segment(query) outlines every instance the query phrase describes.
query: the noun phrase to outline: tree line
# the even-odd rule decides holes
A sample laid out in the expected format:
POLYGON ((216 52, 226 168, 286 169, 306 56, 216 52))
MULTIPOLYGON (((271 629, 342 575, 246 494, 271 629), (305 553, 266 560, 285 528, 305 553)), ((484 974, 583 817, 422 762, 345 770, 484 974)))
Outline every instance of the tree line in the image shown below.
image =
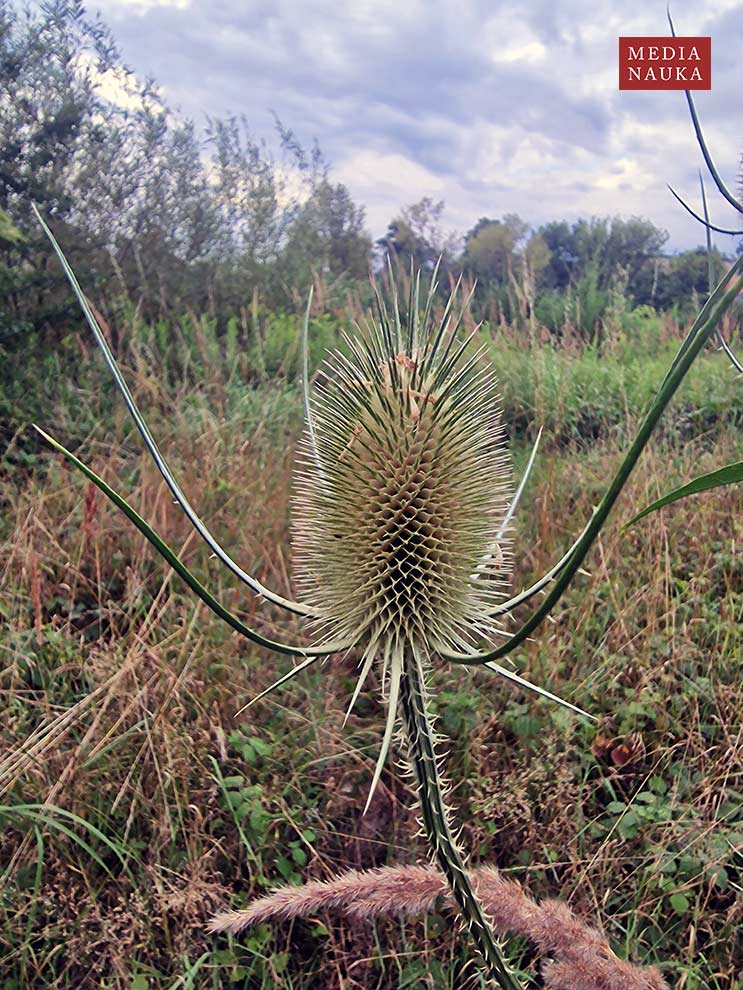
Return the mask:
MULTIPOLYGON (((444 204, 425 197, 399 211, 376 241, 367 233, 364 208, 354 202, 346 186, 333 180, 330 166, 316 144, 307 150, 278 118, 273 145, 256 138, 243 118, 209 119, 204 130, 170 111, 152 80, 141 81, 128 70, 106 24, 88 14, 81 0, 45 0, 33 9, 0 0, 0 347, 11 350, 31 332, 52 334, 78 316, 31 212, 33 202, 50 219, 92 298, 129 300, 143 320, 167 319, 191 310, 224 322, 254 297, 275 308, 297 308, 300 294, 315 274, 341 295, 366 281, 370 267, 379 266, 388 254, 406 270, 411 263, 430 270, 439 258, 444 277, 478 279, 478 307, 509 321, 527 316, 554 330, 576 315, 576 299, 587 327, 618 292, 633 306, 648 305, 660 310, 691 303, 693 295, 707 292, 707 259, 702 249, 670 257, 662 254, 668 234, 646 219, 613 217, 550 222, 535 229, 516 214, 480 218, 461 238, 441 231, 444 204)), ((724 261, 716 254, 712 263, 719 271, 724 261)))

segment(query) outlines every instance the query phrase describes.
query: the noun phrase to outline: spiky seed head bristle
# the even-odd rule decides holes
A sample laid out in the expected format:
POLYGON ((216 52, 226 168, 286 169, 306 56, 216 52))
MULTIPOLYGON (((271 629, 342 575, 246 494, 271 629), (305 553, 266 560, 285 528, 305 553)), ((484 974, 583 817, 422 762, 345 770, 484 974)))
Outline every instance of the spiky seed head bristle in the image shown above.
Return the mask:
POLYGON ((295 573, 304 598, 334 635, 367 644, 386 657, 410 642, 427 654, 439 648, 468 648, 476 637, 498 633, 492 612, 504 595, 509 568, 508 536, 502 532, 510 491, 510 476, 494 372, 481 353, 457 338, 451 317, 436 325, 430 318, 421 326, 417 312, 407 314, 407 333, 396 308, 391 321, 381 308, 378 322, 367 321, 353 339, 347 339, 348 353, 333 352, 323 366, 323 380, 315 385, 313 396, 313 430, 306 433, 300 447, 294 514, 295 573))

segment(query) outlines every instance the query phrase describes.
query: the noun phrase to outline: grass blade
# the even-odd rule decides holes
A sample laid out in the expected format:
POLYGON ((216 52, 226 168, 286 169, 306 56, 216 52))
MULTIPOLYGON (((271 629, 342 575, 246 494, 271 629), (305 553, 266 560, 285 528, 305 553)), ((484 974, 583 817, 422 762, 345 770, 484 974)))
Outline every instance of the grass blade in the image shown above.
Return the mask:
POLYGON ((626 529, 647 515, 683 498, 709 490, 743 481, 743 460, 698 477, 692 481, 668 493, 649 505, 630 519, 622 528, 626 529))
POLYGON ((102 870, 110 876, 113 876, 111 870, 92 847, 68 825, 62 824, 64 820, 81 828, 99 841, 116 856, 130 880, 134 880, 126 862, 131 854, 127 852, 95 826, 78 815, 58 806, 46 804, 31 803, 15 805, 0 806, 0 819, 5 818, 11 820, 15 817, 28 819, 36 826, 43 824, 65 836, 75 843, 100 866, 102 870))

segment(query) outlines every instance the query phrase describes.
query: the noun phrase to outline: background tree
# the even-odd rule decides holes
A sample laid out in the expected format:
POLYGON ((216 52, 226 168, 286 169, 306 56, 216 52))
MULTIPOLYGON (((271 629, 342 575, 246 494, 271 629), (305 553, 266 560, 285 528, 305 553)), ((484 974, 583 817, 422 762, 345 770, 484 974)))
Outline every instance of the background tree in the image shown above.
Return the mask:
POLYGON ((323 178, 300 209, 296 220, 291 227, 286 248, 282 258, 282 273, 290 286, 306 283, 312 271, 337 279, 342 277, 347 280, 365 279, 368 275, 372 242, 365 230, 365 210, 355 205, 346 186, 323 178))
POLYGON ((540 233, 533 233, 529 238, 524 248, 524 255, 529 270, 533 275, 537 286, 541 283, 543 272, 548 268, 551 258, 551 253, 546 241, 540 233))
MULTIPOLYGON (((683 252, 664 260, 656 282, 656 287, 651 304, 658 310, 669 310, 675 307, 683 312, 691 306, 698 303, 694 300, 704 299, 708 294, 708 260, 706 247, 701 246, 691 251, 683 252)), ((718 282, 727 266, 718 250, 714 247, 711 254, 713 278, 714 283, 718 282)))
POLYGON ((452 266, 456 252, 456 237, 444 234, 440 223, 445 207, 444 200, 435 201, 430 197, 424 197, 417 202, 402 209, 399 215, 390 221, 386 235, 378 240, 377 244, 383 255, 389 254, 400 261, 404 270, 409 270, 411 257, 415 266, 425 271, 431 271, 440 257, 442 259, 441 266, 442 274, 452 266))
MULTIPOLYGON (((32 201, 51 219, 89 293, 104 307, 124 303, 147 321, 177 322, 186 310, 212 315, 219 333, 250 299, 258 298, 270 308, 294 309, 296 290, 318 271, 336 285, 366 279, 371 242, 364 228, 364 213, 344 185, 332 182, 329 166, 316 144, 306 151, 291 130, 276 119, 277 150, 255 137, 243 117, 209 120, 204 130, 170 112, 153 81, 140 82, 126 67, 105 24, 87 15, 82 0, 50 0, 20 9, 9 0, 0 0, 0 208, 23 239, 0 238, 0 287, 5 347, 26 346, 33 331, 61 336, 80 320, 31 214, 32 201)), ((535 231, 517 214, 481 218, 462 240, 442 228, 444 202, 426 196, 400 210, 377 245, 379 255, 393 257, 406 272, 411 262, 428 272, 442 256, 442 287, 460 271, 479 280, 478 315, 499 321, 535 319, 556 332, 567 322, 579 323, 590 337, 611 294, 625 293, 628 307, 647 302, 658 309, 686 304, 702 285, 702 264, 694 252, 674 260, 661 255, 668 234, 646 219, 610 217, 549 222, 535 231)))
POLYGON ((515 214, 506 214, 501 221, 484 217, 465 235, 465 248, 462 260, 463 268, 486 285, 493 283, 506 285, 519 264, 520 258, 519 251, 529 230, 528 224, 515 214))
POLYGON ((71 239, 73 260, 90 279, 90 253, 80 249, 82 241, 90 241, 96 228, 95 206, 116 195, 102 194, 100 176, 105 175, 112 190, 121 171, 110 170, 111 150, 120 135, 123 117, 97 93, 96 80, 120 64, 114 41, 100 20, 87 20, 80 0, 50 0, 36 9, 17 10, 5 0, 0 0, 0 206, 24 233, 24 242, 8 261, 4 306, 15 326, 37 326, 65 315, 67 303, 60 302, 58 269, 48 270, 49 251, 31 218, 31 203, 57 218, 60 223, 76 233, 71 239))
POLYGON ((589 220, 580 219, 571 224, 565 221, 551 222, 540 227, 538 232, 550 250, 549 264, 545 267, 543 281, 546 288, 565 289, 595 269, 597 288, 602 291, 608 289, 619 268, 626 270, 630 290, 640 272, 659 255, 668 237, 667 232, 655 226, 651 221, 641 218, 594 218, 589 220))
POLYGON ((544 268, 543 280, 547 288, 564 290, 569 286, 577 267, 579 261, 574 230, 567 221, 552 221, 539 228, 538 233, 549 252, 549 264, 544 268))
POLYGON ((332 275, 366 276, 369 240, 363 231, 363 211, 353 203, 347 188, 328 181, 328 166, 316 144, 307 152, 277 118, 278 156, 252 135, 244 118, 211 119, 202 138, 193 122, 173 116, 151 80, 142 84, 125 66, 105 25, 87 16, 81 0, 48 0, 39 6, 18 11, 8 0, 0 0, 0 206, 24 235, 24 241, 4 246, 5 266, 1 286, 8 320, 21 336, 36 329, 59 334, 76 314, 31 213, 31 202, 52 219, 89 291, 99 300, 124 297, 146 321, 177 316, 186 308, 209 312, 222 326, 256 291, 271 307, 291 304, 294 279, 305 279, 313 266, 332 275))

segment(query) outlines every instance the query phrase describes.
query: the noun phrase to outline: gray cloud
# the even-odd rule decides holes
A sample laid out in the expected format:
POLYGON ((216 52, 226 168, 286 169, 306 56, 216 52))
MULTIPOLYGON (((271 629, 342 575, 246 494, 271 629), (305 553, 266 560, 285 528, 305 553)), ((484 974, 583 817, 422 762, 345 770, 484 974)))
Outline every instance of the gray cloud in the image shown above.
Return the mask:
MULTIPOLYGON (((610 0, 513 3, 376 0, 352 0, 343 11, 328 0, 280 0, 272 5, 216 0, 98 0, 102 13, 135 71, 155 76, 169 101, 200 122, 208 114, 244 113, 257 136, 270 136, 272 109, 308 146, 315 137, 356 199, 366 204, 372 233, 378 236, 398 207, 428 194, 447 200, 449 224, 466 229, 481 215, 517 211, 535 225, 553 218, 610 213, 642 214, 671 230, 674 247, 697 244, 702 234, 665 191, 666 180, 695 197, 698 158, 681 93, 619 93, 616 86, 618 34, 666 35, 665 0, 629 0, 620 6, 610 0)), ((728 0, 687 1, 675 9, 678 33, 710 33, 713 37, 713 93, 698 95, 706 127, 732 182, 743 128, 730 125, 739 86, 738 54, 743 36, 741 5, 728 0)), ((730 223, 732 211, 721 209, 718 222, 730 223)))

